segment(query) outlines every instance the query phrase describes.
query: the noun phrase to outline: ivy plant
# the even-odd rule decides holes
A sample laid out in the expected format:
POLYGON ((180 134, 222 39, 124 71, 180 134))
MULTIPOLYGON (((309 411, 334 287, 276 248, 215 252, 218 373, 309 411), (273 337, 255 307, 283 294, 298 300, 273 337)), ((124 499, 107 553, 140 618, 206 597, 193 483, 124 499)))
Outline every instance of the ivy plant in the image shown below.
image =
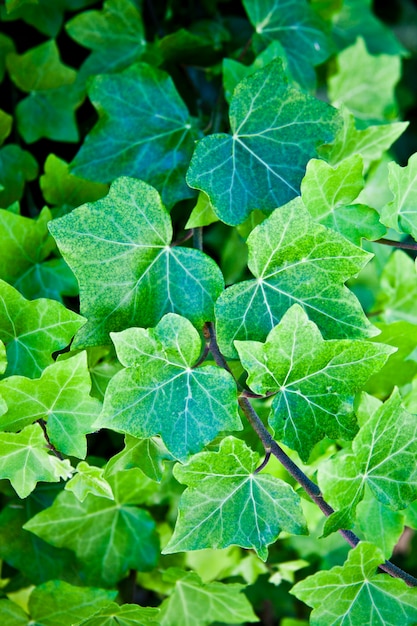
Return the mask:
POLYGON ((10 626, 161 626, 259 623, 268 626, 412 626, 417 624, 417 182, 416 89, 415 85, 417 10, 404 0, 387 13, 383 2, 300 0, 156 0, 2 0, 0 8, 0 406, 0 623, 10 626))

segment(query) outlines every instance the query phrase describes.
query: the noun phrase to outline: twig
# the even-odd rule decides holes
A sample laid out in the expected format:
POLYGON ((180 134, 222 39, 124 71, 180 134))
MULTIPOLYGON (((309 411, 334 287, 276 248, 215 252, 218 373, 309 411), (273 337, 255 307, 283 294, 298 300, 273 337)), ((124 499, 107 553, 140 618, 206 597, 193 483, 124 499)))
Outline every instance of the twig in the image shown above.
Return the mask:
POLYGON ((413 250, 417 252, 417 243, 409 243, 398 241, 382 238, 374 241, 374 243, 378 243, 389 246, 396 247, 402 249, 413 250))
POLYGON ((51 451, 59 460, 63 460, 63 456, 60 453, 51 442, 48 435, 45 422, 43 419, 41 419, 37 420, 43 431, 47 444, 47 446, 51 451))

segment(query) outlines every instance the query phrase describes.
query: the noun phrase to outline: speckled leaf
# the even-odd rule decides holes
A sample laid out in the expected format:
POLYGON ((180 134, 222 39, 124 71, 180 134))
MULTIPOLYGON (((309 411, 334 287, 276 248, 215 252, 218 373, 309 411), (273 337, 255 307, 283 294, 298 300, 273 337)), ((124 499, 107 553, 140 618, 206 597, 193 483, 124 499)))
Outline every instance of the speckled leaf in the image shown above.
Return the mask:
POLYGON ((86 138, 72 165, 74 174, 98 182, 110 182, 120 176, 131 176, 142 179, 156 187, 161 193, 165 204, 170 207, 178 201, 193 195, 184 179, 198 133, 185 105, 178 94, 171 78, 164 72, 143 63, 138 63, 115 75, 101 75, 94 78, 88 94, 99 113, 100 120, 86 138))
POLYGON ((74 334, 85 322, 84 318, 67 309, 61 304, 53 300, 43 299, 28 301, 11 286, 0 280, 0 338, 6 345, 8 364, 6 375, 17 374, 34 378, 40 375, 43 369, 53 362, 52 353, 65 348, 70 342, 74 334))
POLYGON ((11 78, 18 88, 26 92, 52 89, 74 83, 76 76, 75 70, 61 63, 59 56, 59 50, 54 40, 51 40, 32 48, 23 54, 10 53, 7 57, 6 64, 11 78))
POLYGON ((84 501, 87 495, 91 494, 98 497, 102 497, 114 500, 113 492, 110 485, 104 477, 104 469, 99 467, 89 465, 89 464, 82 460, 76 467, 76 472, 72 478, 65 484, 65 490, 70 491, 75 494, 75 495, 80 502, 84 501))
POLYGON ((259 464, 259 455, 249 449, 243 441, 228 436, 222 441, 218 452, 203 452, 192 457, 187 465, 175 465, 174 474, 178 481, 189 486, 181 497, 179 505, 179 514, 173 536, 163 551, 164 554, 208 548, 223 548, 233 545, 254 549, 262 559, 266 560, 268 553, 267 546, 276 540, 282 529, 294 534, 304 534, 306 530, 299 498, 288 484, 273 476, 262 473, 253 473, 259 464))
POLYGON ((327 571, 319 572, 296 584, 290 592, 313 608, 310 620, 311 626, 321 626, 329 624, 333 626, 343 626, 349 624, 365 624, 369 626, 396 626, 400 625, 410 626, 417 621, 417 589, 408 587, 404 581, 377 572, 377 567, 386 560, 381 551, 370 543, 361 542, 350 554, 343 566, 337 566, 327 571))
POLYGON ((236 225, 244 221, 254 208, 269 212, 287 202, 299 194, 300 184, 308 160, 316 155, 316 148, 322 143, 331 141, 339 126, 340 119, 335 109, 288 84, 288 80, 282 68, 281 60, 277 60, 243 80, 236 88, 231 103, 229 115, 232 135, 216 134, 206 137, 197 144, 187 175, 187 182, 193 187, 203 191, 208 195, 218 217, 227 224, 236 225))
POLYGON ((136 604, 124 604, 121 606, 115 603, 112 603, 97 612, 91 617, 81 622, 77 622, 77 626, 157 626, 160 624, 159 620, 160 608, 143 607, 136 604))
POLYGON ((147 330, 139 328, 129 329, 117 334, 111 334, 119 359, 126 368, 113 377, 106 391, 102 413, 95 423, 95 427, 106 427, 138 437, 148 437, 160 434, 169 451, 178 459, 186 459, 188 455, 199 451, 222 431, 242 429, 237 409, 237 391, 235 382, 229 373, 217 366, 205 365, 193 369, 201 354, 201 340, 197 331, 188 320, 174 314, 166 314, 154 329, 147 330))
POLYGON ((316 223, 305 208, 300 197, 278 209, 248 236, 249 256, 248 265, 255 279, 236 284, 225 290, 216 303, 216 311, 218 339, 222 350, 228 357, 236 354, 233 344, 233 340, 264 340, 269 332, 280 320, 287 309, 294 303, 300 304, 320 329, 325 338, 363 338, 377 334, 377 330, 368 322, 357 299, 342 283, 355 274, 368 262, 370 255, 352 244, 335 232, 316 223))
POLYGON ((356 433, 357 427, 353 412, 354 395, 364 384, 372 373, 381 368, 394 348, 367 341, 337 340, 324 341, 316 325, 310 321, 301 306, 293 305, 285 314, 278 326, 271 330, 265 343, 250 341, 234 341, 242 364, 249 374, 247 385, 257 394, 264 395, 274 393, 269 422, 274 429, 276 438, 298 451, 301 458, 306 462, 314 445, 326 435, 332 438, 352 439, 356 433))
POLYGON ((388 163, 389 175, 389 186, 395 198, 383 208, 381 215, 381 221, 387 226, 392 228, 401 233, 405 233, 410 235, 417 240, 417 152, 409 158, 407 166, 402 167, 394 162, 388 163))
POLYGON ((171 220, 156 190, 145 183, 134 179, 122 178, 113 183, 108 196, 92 204, 85 205, 50 223, 50 229, 64 257, 80 283, 81 312, 88 318, 88 323, 77 336, 74 345, 80 347, 110 343, 108 331, 118 331, 134 326, 154 326, 166 312, 174 311, 187 317, 198 326, 213 318, 213 304, 223 288, 223 279, 219 269, 213 260, 198 250, 169 245, 172 235, 171 220))
POLYGON ((33 156, 28 152, 21 149, 18 145, 12 144, 7 144, 0 149, 0 207, 6 208, 22 197, 26 181, 30 181, 36 178, 38 171, 38 166, 33 156))

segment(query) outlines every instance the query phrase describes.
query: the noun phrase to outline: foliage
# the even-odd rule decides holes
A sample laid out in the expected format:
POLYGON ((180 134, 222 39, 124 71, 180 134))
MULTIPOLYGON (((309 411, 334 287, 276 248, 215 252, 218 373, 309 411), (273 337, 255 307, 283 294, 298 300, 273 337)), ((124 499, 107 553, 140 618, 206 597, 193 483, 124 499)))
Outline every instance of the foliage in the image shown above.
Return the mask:
POLYGON ((413 553, 417 527, 417 141, 414 126, 417 10, 405 0, 396 2, 397 14, 382 13, 385 3, 353 0, 207 0, 184 2, 177 0, 5 0, 0 7, 0 77, 3 89, 0 116, 0 623, 12 626, 160 626, 263 623, 267 626, 396 625, 417 624, 417 561, 413 553))

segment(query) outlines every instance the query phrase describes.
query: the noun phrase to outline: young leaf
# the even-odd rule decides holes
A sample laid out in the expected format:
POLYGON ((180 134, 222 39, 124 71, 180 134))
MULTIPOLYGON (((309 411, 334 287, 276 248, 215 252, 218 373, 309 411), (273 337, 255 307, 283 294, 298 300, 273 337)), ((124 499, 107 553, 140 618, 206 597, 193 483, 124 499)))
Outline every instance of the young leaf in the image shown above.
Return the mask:
POLYGON ((75 70, 61 63, 59 56, 59 51, 55 42, 52 40, 33 48, 21 55, 14 53, 10 53, 7 58, 6 64, 11 78, 18 88, 24 91, 28 92, 52 89, 74 83, 76 76, 75 70))
POLYGON ((0 338, 6 345, 8 364, 6 372, 8 376, 16 374, 33 378, 39 376, 44 369, 53 362, 52 353, 66 347, 75 333, 85 322, 84 318, 74 313, 59 303, 53 300, 41 299, 29 301, 22 296, 11 286, 0 280, 0 338))
POLYGON ((149 437, 160 434, 169 451, 177 458, 185 459, 192 453, 198 452, 221 431, 240 430, 242 426, 237 410, 237 391, 235 382, 228 372, 215 366, 207 365, 193 369, 193 365, 197 362, 201 351, 201 341, 197 331, 188 320, 174 314, 166 314, 154 329, 129 329, 112 336, 119 359, 126 368, 114 376, 107 389, 102 413, 95 423, 95 427, 106 427, 138 437, 149 437))
POLYGON ((105 473, 106 477, 118 472, 124 470, 136 467, 141 469, 145 475, 154 481, 160 482, 162 478, 165 460, 172 460, 172 456, 168 452, 160 439, 156 438, 138 439, 129 435, 125 435, 125 446, 123 450, 111 458, 106 465, 105 473))
POLYGON ((138 63, 115 75, 101 75, 94 78, 89 95, 100 116, 99 121, 89 134, 72 164, 73 174, 99 182, 110 182, 119 176, 132 176, 142 179, 156 187, 161 193, 164 201, 169 208, 178 201, 192 195, 184 179, 198 133, 185 105, 179 95, 171 78, 164 72, 143 63, 138 63))
POLYGON ((234 341, 243 366, 249 374, 247 384, 257 394, 275 393, 271 408, 269 420, 277 438, 296 450, 305 462, 314 445, 326 435, 331 438, 352 439, 357 429, 352 406, 355 392, 362 387, 371 374, 382 366, 394 349, 384 345, 365 341, 337 340, 324 341, 316 325, 310 321, 301 306, 293 305, 285 314, 278 326, 271 330, 265 343, 250 341, 234 341))
POLYGON ((108 196, 94 203, 82 206, 65 216, 50 223, 50 229, 65 259, 73 270, 80 283, 81 310, 88 319, 86 326, 77 336, 74 345, 78 347, 107 344, 109 331, 117 331, 134 326, 148 326, 156 324, 166 312, 173 311, 186 316, 197 326, 202 326, 204 322, 213 319, 213 304, 223 288, 221 272, 213 260, 198 250, 169 245, 172 235, 171 221, 157 191, 142 181, 122 177, 113 183, 108 196))
POLYGON ((243 441, 228 436, 221 443, 218 452, 203 452, 192 457, 186 465, 175 465, 174 474, 178 481, 187 485, 179 504, 179 514, 173 536, 162 552, 166 554, 182 551, 210 548, 224 548, 230 545, 238 545, 245 548, 253 548, 262 559, 266 560, 268 553, 267 546, 275 541, 282 529, 294 534, 304 534, 306 529, 299 498, 290 486, 279 479, 267 474, 254 472, 259 464, 259 455, 249 449, 243 441))
POLYGON ((160 612, 159 608, 143 607, 136 604, 124 604, 121 606, 115 603, 112 603, 97 612, 92 616, 80 622, 77 621, 77 626, 160 626, 159 617, 160 612))
POLYGON ((0 417, 0 429, 17 432, 27 425, 41 419, 46 421, 46 429, 51 443, 62 453, 79 458, 85 458, 87 451, 86 434, 95 430, 92 426, 101 409, 101 402, 90 396, 91 382, 87 366, 86 352, 82 352, 68 359, 55 362, 43 371, 40 379, 31 380, 22 376, 12 376, 0 381, 0 394, 4 399, 9 408, 6 414, 0 417))
POLYGON ((62 478, 66 480, 72 476, 72 470, 69 460, 61 460, 46 452, 46 441, 41 426, 37 424, 32 424, 23 429, 20 433, 0 433, 0 478, 8 478, 20 498, 26 498, 35 488, 38 481, 57 482, 62 478))
POLYGON ((417 589, 408 587, 402 580, 392 578, 386 574, 377 574, 377 566, 385 561, 381 551, 370 543, 360 542, 358 546, 350 552, 348 559, 343 566, 337 566, 328 571, 319 572, 296 584, 290 592, 314 609, 311 616, 311 626, 321 626, 328 623, 337 626, 348 624, 367 624, 367 626, 396 626, 400 623, 405 626, 414 624, 417 619, 417 589))
POLYGON ((322 143, 331 141, 340 124, 340 118, 335 109, 288 84, 288 79, 283 70, 281 60, 277 59, 266 67, 249 76, 236 87, 231 103, 229 115, 232 135, 217 134, 206 137, 197 144, 187 175, 187 181, 190 186, 204 191, 208 195, 218 217, 227 224, 234 225, 242 223, 254 208, 268 213, 297 196, 307 161, 316 154, 316 147, 322 143))
POLYGON ((75 475, 65 484, 65 489, 74 493, 80 502, 84 501, 88 494, 92 494, 98 497, 103 497, 113 500, 114 498, 111 487, 104 477, 104 469, 97 467, 88 465, 84 460, 77 464, 75 475))
POLYGON ((256 278, 231 286, 222 293, 216 304, 216 311, 218 339, 222 351, 228 356, 235 357, 234 340, 264 340, 269 332, 280 320, 287 309, 294 303, 299 303, 318 326, 326 339, 337 337, 361 338, 377 334, 377 330, 368 322, 357 299, 343 284, 351 275, 358 273, 370 258, 369 254, 358 248, 336 233, 316 223, 305 208, 300 197, 273 212, 271 216, 253 230, 248 238, 249 256, 248 267, 256 278))
POLYGON ((403 167, 393 162, 388 164, 389 174, 389 186, 394 196, 393 201, 387 204, 383 209, 381 215, 381 221, 387 226, 392 228, 401 233, 405 233, 410 235, 417 240, 417 210, 416 206, 417 198, 417 152, 409 158, 408 165, 403 167))

